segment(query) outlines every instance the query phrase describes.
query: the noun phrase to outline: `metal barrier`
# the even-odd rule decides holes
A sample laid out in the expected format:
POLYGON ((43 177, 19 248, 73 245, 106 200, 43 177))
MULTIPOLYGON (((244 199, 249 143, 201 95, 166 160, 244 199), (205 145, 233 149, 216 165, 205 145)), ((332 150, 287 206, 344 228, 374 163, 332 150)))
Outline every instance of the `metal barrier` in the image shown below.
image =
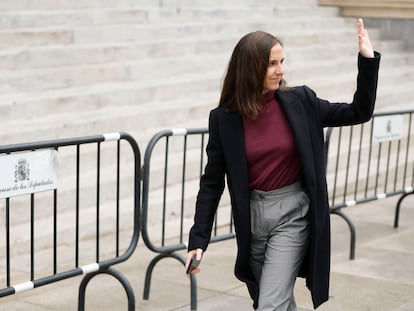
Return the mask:
POLYGON ((397 203, 395 211, 394 228, 398 226, 401 203, 407 196, 414 193, 414 123, 413 118, 414 110, 379 113, 374 114, 371 122, 358 125, 328 129, 326 136, 327 178, 331 213, 342 217, 350 228, 350 259, 355 259, 355 242, 356 238, 355 227, 351 219, 343 212, 342 208, 376 200, 396 195, 401 195, 397 203))
MULTIPOLYGON (((2 280, 6 286, 0 290, 0 297, 14 294, 86 273, 79 287, 78 310, 84 310, 86 285, 94 276, 104 273, 112 276, 120 282, 127 294, 129 310, 135 310, 135 297, 132 287, 126 278, 111 266, 125 261, 132 255, 138 242, 140 229, 140 152, 137 144, 133 137, 125 133, 112 133, 101 135, 4 146, 0 146, 1 161, 11 161, 11 169, 13 186, 1 186, 0 193, 5 205, 0 207, 4 211, 5 223, 0 226, 5 229, 6 238, 0 242, 3 247, 4 265, 0 265, 2 280), (52 178, 35 180, 34 174, 45 174, 50 169, 50 175, 56 174, 59 178, 59 187, 52 178), (39 160, 43 153, 50 156, 49 160, 39 160), (134 165, 121 165, 121 157, 123 163, 130 161, 134 165), (58 166, 56 162, 64 162, 66 165, 58 166), (59 167, 58 174, 52 170, 59 167), (20 265, 15 269, 17 259, 20 265), (29 271, 22 272, 29 265, 29 271), (47 166, 51 163, 51 169, 47 166)), ((5 166, 2 166, 2 178, 5 173, 5 166)))
MULTIPOLYGON (((351 219, 343 212, 342 208, 376 200, 395 195, 401 195, 396 207, 394 224, 397 228, 401 204, 404 198, 413 193, 414 178, 413 115, 414 111, 398 111, 386 113, 375 113, 372 122, 357 125, 327 129, 325 145, 327 178, 331 213, 342 217, 348 225, 351 233, 351 243, 350 258, 355 259, 355 227, 351 219)), ((185 257, 179 251, 186 250, 187 246, 184 240, 192 224, 187 220, 193 217, 197 192, 206 159, 204 151, 208 132, 207 127, 197 129, 177 129, 160 131, 151 138, 145 151, 143 169, 142 220, 142 237, 145 245, 156 254, 147 267, 144 288, 143 299, 149 299, 152 274, 157 263, 164 258, 172 257, 185 265, 185 257)), ((235 237, 229 200, 222 199, 216 217, 211 239, 212 243, 235 237)), ((191 310, 197 310, 197 292, 196 277, 190 274, 191 296, 191 310)))
MULTIPOLYGON (((181 264, 185 265, 185 257, 177 252, 186 249, 185 234, 189 231, 191 223, 185 221, 194 216, 195 197, 198 191, 199 181, 205 165, 205 150, 206 136, 208 132, 207 127, 198 129, 177 129, 161 131, 154 135, 149 142, 144 156, 143 173, 142 216, 142 237, 145 244, 150 250, 158 254, 152 259, 147 268, 144 287, 143 299, 149 299, 151 280, 154 267, 160 260, 169 257, 177 259, 181 264), (150 233, 150 227, 156 229, 150 233)), ((231 210, 230 205, 224 207, 226 200, 224 193, 217 213, 212 235, 211 243, 234 238, 231 210)), ((197 310, 197 290, 196 279, 195 275, 190 275, 191 297, 191 310, 197 310)))

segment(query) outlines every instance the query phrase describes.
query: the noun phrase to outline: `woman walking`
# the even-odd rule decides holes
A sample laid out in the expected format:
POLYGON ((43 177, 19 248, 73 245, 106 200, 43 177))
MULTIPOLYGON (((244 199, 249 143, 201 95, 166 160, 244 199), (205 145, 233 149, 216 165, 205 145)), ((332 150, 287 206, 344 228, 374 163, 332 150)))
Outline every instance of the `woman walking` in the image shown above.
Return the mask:
POLYGON ((235 268, 235 276, 246 284, 253 302, 254 309, 262 311, 266 310, 291 311, 297 310, 293 293, 296 277, 305 277, 315 308, 328 300, 330 263, 330 218, 325 171, 323 127, 342 126, 366 122, 371 118, 375 104, 380 54, 374 51, 362 19, 357 21, 359 46, 357 86, 352 103, 334 103, 321 99, 307 86, 287 88, 283 79, 284 70, 283 66, 284 56, 281 41, 270 34, 259 31, 245 35, 234 48, 223 84, 219 106, 209 113, 209 139, 206 149, 208 158, 204 173, 201 179, 193 225, 190 232, 186 267, 191 274, 201 270, 190 265, 191 258, 200 261, 209 243, 214 218, 224 187, 226 177, 231 200, 238 249, 235 268))

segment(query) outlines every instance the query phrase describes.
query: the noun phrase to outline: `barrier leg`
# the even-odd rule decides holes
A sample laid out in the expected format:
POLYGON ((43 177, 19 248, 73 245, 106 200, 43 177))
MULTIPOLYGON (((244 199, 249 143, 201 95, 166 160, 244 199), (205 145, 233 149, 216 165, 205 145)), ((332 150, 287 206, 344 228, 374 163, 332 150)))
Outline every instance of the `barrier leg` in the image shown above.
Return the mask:
POLYGON ((414 194, 414 191, 403 194, 401 197, 400 197, 396 205, 394 221, 394 228, 398 228, 399 224, 399 221, 400 209, 402 201, 408 196, 414 194))
MULTIPOLYGON (((181 255, 173 252, 171 253, 167 253, 158 255, 152 259, 147 268, 146 273, 144 285, 144 290, 143 297, 144 301, 149 299, 152 274, 152 273, 155 266, 161 259, 170 257, 179 260, 185 267, 185 258, 181 255)), ((190 273, 190 296, 191 310, 197 310, 197 283, 196 276, 190 273)), ((184 270, 183 273, 184 275, 184 270)))
POLYGON ((147 268, 145 277, 144 286, 143 300, 149 300, 151 281, 152 277, 152 273, 155 266, 161 259, 168 257, 169 256, 164 254, 160 254, 158 255, 152 259, 147 268))
POLYGON ((86 288, 90 280, 94 277, 99 274, 107 274, 111 275, 119 281, 124 288, 127 295, 128 301, 128 311, 135 311, 135 297, 132 286, 126 278, 119 272, 110 267, 106 268, 106 269, 95 272, 90 273, 85 276, 82 281, 79 287, 78 306, 78 311, 84 311, 85 307, 85 294, 86 288))
POLYGON ((197 282, 196 277, 194 274, 190 274, 190 285, 191 293, 190 291, 191 298, 190 296, 191 306, 191 311, 196 310, 197 310, 197 282))
POLYGON ((339 216, 344 219, 346 223, 347 223, 350 230, 350 260, 354 260, 355 258, 355 248, 356 232, 355 227, 351 219, 339 209, 338 209, 330 211, 333 214, 335 214, 339 216))

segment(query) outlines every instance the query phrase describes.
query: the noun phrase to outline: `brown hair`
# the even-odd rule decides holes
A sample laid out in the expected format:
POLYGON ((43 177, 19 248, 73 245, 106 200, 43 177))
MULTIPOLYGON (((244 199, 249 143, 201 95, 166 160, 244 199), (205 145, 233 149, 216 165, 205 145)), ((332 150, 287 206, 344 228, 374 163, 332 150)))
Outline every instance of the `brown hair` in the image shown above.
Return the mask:
MULTIPOLYGON (((241 38, 234 49, 228 65, 227 72, 224 79, 219 103, 219 107, 223 107, 230 111, 238 111, 245 119, 256 119, 260 111, 262 104, 262 97, 263 85, 268 66, 270 52, 271 48, 277 44, 282 45, 281 41, 277 38, 270 34, 262 31, 257 31, 248 34, 241 38)), ((281 80, 281 86, 285 86, 285 81, 281 80)))

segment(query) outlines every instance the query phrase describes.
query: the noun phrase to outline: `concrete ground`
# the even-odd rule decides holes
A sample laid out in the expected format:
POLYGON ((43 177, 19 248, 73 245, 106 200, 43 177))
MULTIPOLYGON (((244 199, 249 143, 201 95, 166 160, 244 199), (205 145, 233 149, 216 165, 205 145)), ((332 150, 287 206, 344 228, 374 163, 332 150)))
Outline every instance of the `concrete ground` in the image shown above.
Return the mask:
MULTIPOLYGON (((394 207, 398 197, 389 198, 348 208, 344 211, 353 219, 357 229, 356 260, 349 260, 349 231, 343 220, 336 216, 332 215, 332 260, 330 300, 319 308, 320 311, 414 311, 414 195, 407 197, 402 207, 399 229, 393 229, 394 207)), ((190 310, 190 287, 182 266, 177 260, 170 258, 160 261, 155 268, 152 281, 149 300, 142 300, 145 271, 148 263, 156 255, 148 251, 140 239, 139 245, 132 257, 127 262, 113 266, 127 277, 134 289, 136 302, 136 310, 151 311, 165 311, 170 310, 181 311, 190 310)), ((211 244, 201 266, 202 272, 197 276, 198 290, 198 311, 210 311, 251 310, 251 303, 246 289, 233 275, 235 248, 235 240, 211 244)), ((7 297, 0 298, 0 310, 27 310, 36 311, 59 310, 77 310, 77 293, 81 278, 78 277, 7 297)), ((115 279, 106 275, 99 275, 90 282, 86 294, 86 310, 127 310, 127 301, 125 292, 115 279)), ((296 288, 296 298, 300 311, 313 310, 308 290, 304 287, 304 281, 299 278, 296 288)))

